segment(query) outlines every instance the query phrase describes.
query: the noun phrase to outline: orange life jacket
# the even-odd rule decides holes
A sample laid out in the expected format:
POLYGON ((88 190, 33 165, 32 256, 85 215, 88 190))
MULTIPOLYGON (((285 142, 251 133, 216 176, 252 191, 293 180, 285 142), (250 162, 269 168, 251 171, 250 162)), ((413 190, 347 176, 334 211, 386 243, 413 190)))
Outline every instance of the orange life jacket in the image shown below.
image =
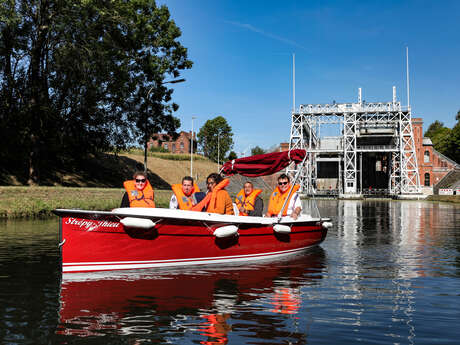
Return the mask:
MULTIPOLYGON (((282 194, 280 190, 278 186, 277 186, 271 195, 269 200, 268 211, 269 216, 276 216, 280 212, 287 197, 289 193, 291 186, 282 194)), ((293 190, 289 198, 286 203, 286 206, 283 212, 282 216, 286 216, 287 214, 289 204, 291 199, 295 192, 299 191, 300 185, 294 185, 293 190)))
POLYGON ((150 207, 155 208, 154 197, 154 191, 151 185, 147 179, 146 184, 143 190, 138 190, 135 186, 135 180, 129 180, 124 182, 124 186, 128 195, 129 200, 130 204, 130 207, 150 207))
MULTIPOLYGON (((235 202, 239 210, 242 207, 248 211, 250 211, 254 210, 255 201, 257 197, 262 191, 258 189, 255 189, 247 196, 246 197, 244 189, 241 189, 237 196, 235 200, 235 202)), ((244 212, 240 212, 239 215, 243 216, 247 216, 248 214, 244 212)))
POLYGON ((175 195, 179 205, 179 209, 184 210, 191 210, 193 205, 192 200, 193 194, 200 191, 199 187, 194 183, 192 191, 190 195, 189 196, 185 195, 182 188, 182 184, 174 184, 172 185, 172 189, 175 195))
POLYGON ((269 310, 272 312, 286 314, 296 314, 300 307, 300 298, 298 294, 292 289, 288 288, 280 288, 279 290, 275 290, 275 294, 272 303, 275 309, 269 310))
MULTIPOLYGON (((224 189, 229 183, 229 179, 223 179, 220 183, 216 185, 211 193, 207 193, 205 197, 196 205, 192 207, 193 212, 194 211, 200 211, 204 208, 206 207, 206 212, 211 212, 215 209, 217 196, 218 192, 224 189)), ((228 214, 233 214, 233 210, 232 209, 231 213, 225 213, 228 214)))

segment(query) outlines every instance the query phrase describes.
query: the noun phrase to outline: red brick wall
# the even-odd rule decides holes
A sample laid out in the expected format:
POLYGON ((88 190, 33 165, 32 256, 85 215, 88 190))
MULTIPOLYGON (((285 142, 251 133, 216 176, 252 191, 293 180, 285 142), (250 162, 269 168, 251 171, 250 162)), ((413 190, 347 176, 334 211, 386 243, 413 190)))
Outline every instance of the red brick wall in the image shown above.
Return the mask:
POLYGON ((432 145, 423 145, 423 120, 420 118, 413 118, 412 121, 413 130, 417 159, 421 185, 425 187, 425 174, 429 174, 429 186, 432 186, 439 182, 450 170, 455 166, 434 152, 432 145), (428 153, 426 162, 425 160, 425 153, 428 153))
MULTIPOLYGON (((158 134, 154 135, 159 138, 156 140, 151 139, 149 143, 148 142, 148 147, 158 147, 160 146, 167 150, 171 153, 180 154, 186 154, 190 153, 191 137, 191 132, 180 131, 178 139, 174 141, 170 140, 166 141, 166 134, 158 134)), ((195 132, 194 135, 194 142, 195 140, 195 132)))

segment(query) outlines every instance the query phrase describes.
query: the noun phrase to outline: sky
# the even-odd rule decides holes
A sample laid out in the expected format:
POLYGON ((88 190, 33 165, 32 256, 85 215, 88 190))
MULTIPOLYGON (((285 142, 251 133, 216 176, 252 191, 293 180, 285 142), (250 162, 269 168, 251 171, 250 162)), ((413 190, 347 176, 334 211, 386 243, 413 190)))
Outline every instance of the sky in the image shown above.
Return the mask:
POLYGON ((455 125, 455 116, 460 109, 460 1, 351 1, 191 0, 162 0, 157 3, 167 5, 173 19, 182 32, 180 43, 188 49, 188 58, 194 62, 194 67, 181 73, 186 82, 174 85, 173 101, 181 106, 175 115, 181 119, 181 130, 191 131, 192 123, 196 132, 206 121, 220 115, 225 118, 233 130, 235 144, 233 150, 239 155, 250 155, 250 149, 257 146, 267 149, 282 142, 289 142, 293 101, 293 54, 295 54, 295 105, 298 110, 299 104, 357 102, 358 88, 362 88, 363 101, 372 102, 388 102, 392 100, 392 87, 396 85, 398 101, 407 106, 406 69, 406 46, 409 54, 410 103, 413 117, 422 117, 425 129, 437 119, 450 128, 455 125))

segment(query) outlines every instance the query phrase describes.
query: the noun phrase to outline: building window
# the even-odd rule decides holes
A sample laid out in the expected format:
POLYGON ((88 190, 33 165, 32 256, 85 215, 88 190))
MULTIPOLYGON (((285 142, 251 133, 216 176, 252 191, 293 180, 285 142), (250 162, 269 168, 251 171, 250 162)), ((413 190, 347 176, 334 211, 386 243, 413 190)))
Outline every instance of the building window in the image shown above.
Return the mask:
POLYGON ((176 146, 174 142, 172 145, 172 152, 174 153, 176 150, 176 146))
POLYGON ((184 149, 184 142, 180 142, 180 148, 182 152, 184 149))
POLYGON ((425 173, 424 178, 425 182, 424 180, 424 186, 429 187, 430 185, 430 175, 429 173, 425 173))
POLYGON ((427 149, 424 153, 424 162, 427 163, 430 161, 430 154, 428 150, 427 149))
POLYGON ((167 151, 168 149, 168 143, 164 143, 164 147, 167 151))

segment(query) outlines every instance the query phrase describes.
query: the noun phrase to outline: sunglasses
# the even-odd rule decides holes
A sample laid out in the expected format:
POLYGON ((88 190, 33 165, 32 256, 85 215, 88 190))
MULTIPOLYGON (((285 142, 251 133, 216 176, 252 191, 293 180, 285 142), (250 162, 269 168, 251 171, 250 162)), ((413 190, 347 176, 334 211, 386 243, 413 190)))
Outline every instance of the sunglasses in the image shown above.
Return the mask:
POLYGON ((286 185, 290 182, 278 182, 278 185, 286 185))
POLYGON ((138 183, 142 183, 146 182, 146 179, 136 179, 134 180, 138 183))

